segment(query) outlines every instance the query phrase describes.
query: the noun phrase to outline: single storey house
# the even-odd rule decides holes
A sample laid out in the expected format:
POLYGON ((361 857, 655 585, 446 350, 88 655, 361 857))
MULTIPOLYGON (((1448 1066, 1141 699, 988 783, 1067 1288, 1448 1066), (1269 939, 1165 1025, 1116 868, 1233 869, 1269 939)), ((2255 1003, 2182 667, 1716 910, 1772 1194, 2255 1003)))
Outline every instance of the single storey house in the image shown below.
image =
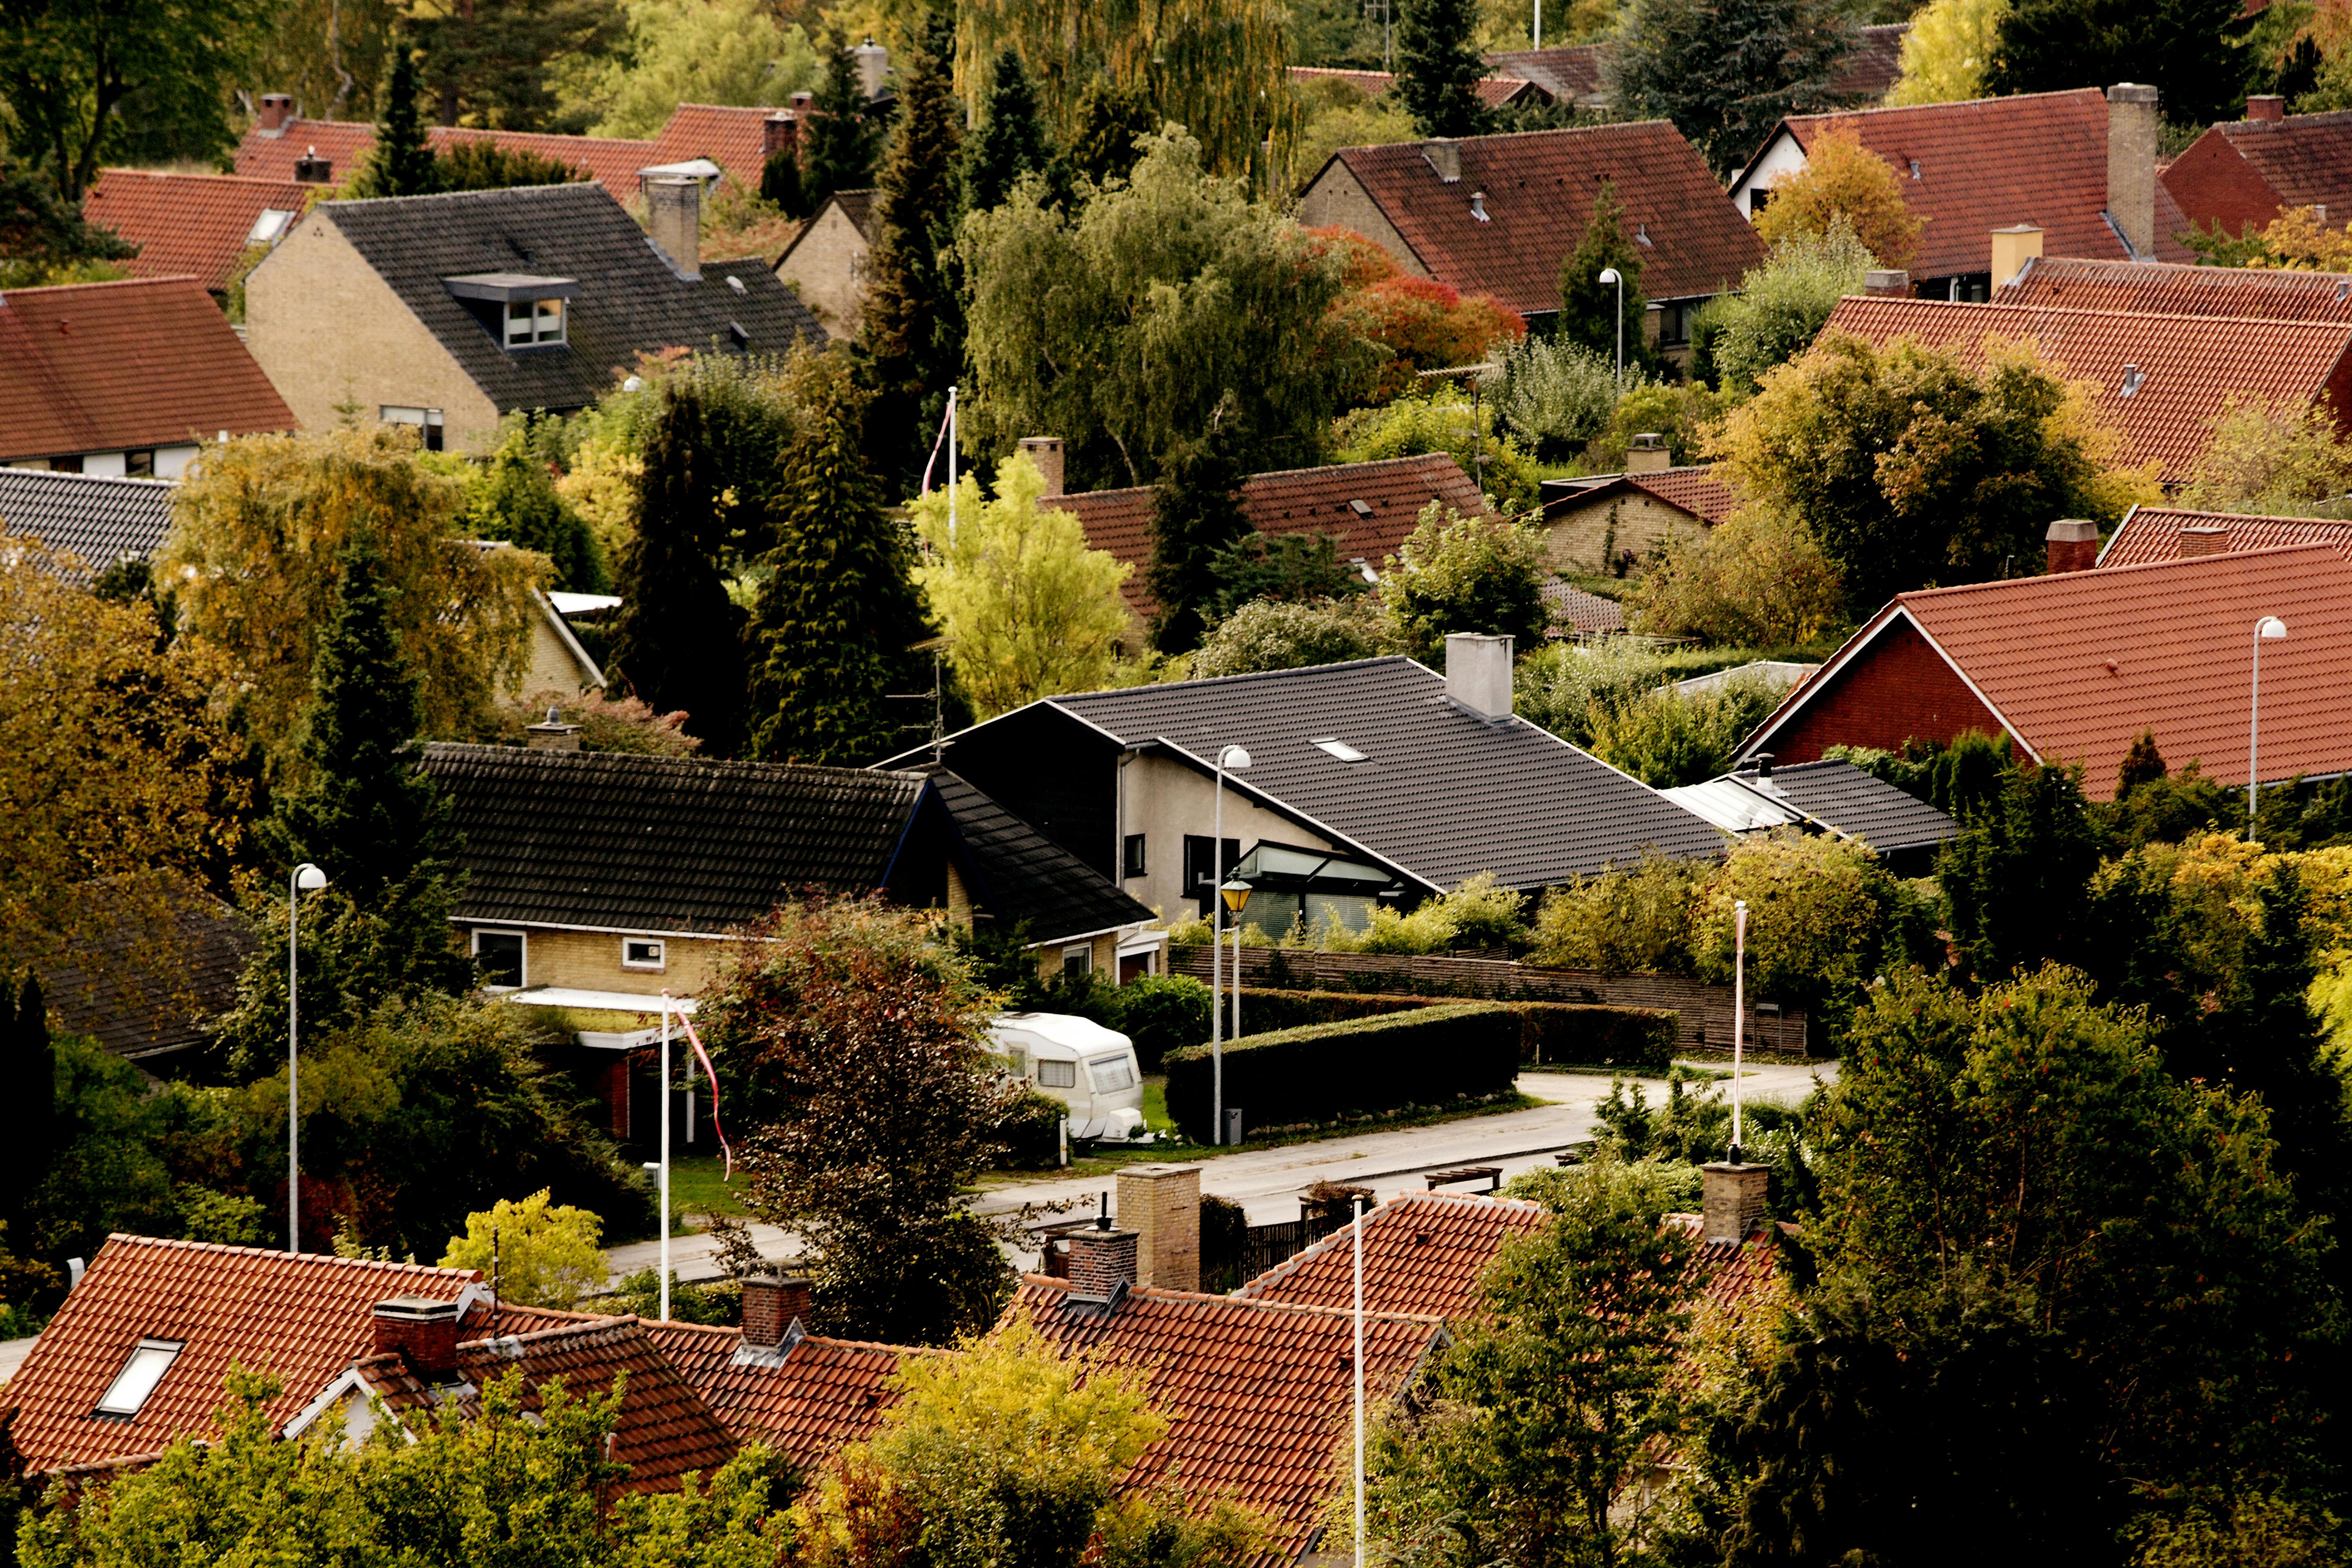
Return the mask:
POLYGON ((2287 115, 2284 99, 2273 93, 2248 96, 2243 121, 2213 124, 2162 172, 2162 185, 2189 223, 2199 230, 2237 237, 2250 226, 2259 230, 2288 210, 2309 208, 2324 226, 2337 227, 2352 220, 2352 110, 2287 115))
POLYGON ((220 301, 250 257, 278 243, 299 217, 317 188, 290 180, 110 168, 103 172, 84 200, 83 218, 140 247, 137 256, 123 263, 134 278, 193 275, 220 301))
POLYGON ((2300 321, 2352 322, 2352 274, 2033 256, 2010 279, 1996 286, 1991 302, 2003 305, 2300 321))
MULTIPOLYGON (((1555 572, 1635 578, 1662 558, 1665 546, 1674 540, 1696 540, 1729 516, 1740 505, 1738 494, 1708 465, 1637 468, 1620 474, 1542 481, 1540 522, 1555 572)), ((1665 458, 1664 449, 1629 452, 1629 463, 1648 456, 1665 458)))
POLYGON ((1731 834, 1744 836, 1790 827, 1863 842, 1898 876, 1924 876, 1932 868, 1936 849, 1958 833, 1958 824, 1946 813, 1843 761, 1823 760, 1776 767, 1769 753, 1759 753, 1748 766, 1702 783, 1664 791, 1665 795, 1731 834))

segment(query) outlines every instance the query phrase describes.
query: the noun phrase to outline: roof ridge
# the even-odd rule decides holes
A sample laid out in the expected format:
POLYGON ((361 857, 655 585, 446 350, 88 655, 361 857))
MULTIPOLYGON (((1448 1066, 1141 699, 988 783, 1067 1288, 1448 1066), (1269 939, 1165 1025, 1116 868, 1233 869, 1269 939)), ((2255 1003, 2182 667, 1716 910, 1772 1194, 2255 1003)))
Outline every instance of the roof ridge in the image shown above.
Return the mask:
POLYGON ((130 485, 173 489, 178 488, 179 480, 142 476, 91 474, 61 470, 0 468, 0 480, 12 481, 22 479, 43 482, 55 481, 84 482, 106 485, 130 485))
MULTIPOLYGON (((1229 1294, 1180 1290, 1168 1288, 1129 1284, 1126 1299, 1164 1301, 1173 1305, 1196 1305, 1227 1308, 1246 1311, 1276 1311, 1324 1319, 1354 1320, 1354 1310, 1266 1300, 1229 1294)), ((1368 1310, 1363 1314, 1367 1321, 1442 1326, 1444 1319, 1435 1314, 1368 1310)), ((1029 1274, 1022 1276, 1024 1282, 1049 1286, 1068 1293, 1075 1289, 1066 1278, 1029 1274)))
POLYGON ((622 751, 570 751, 483 742, 428 742, 425 751, 445 755, 481 754, 535 759, 528 765, 556 768, 639 769, 655 772, 701 769, 744 777, 803 777, 822 773, 843 780, 919 779, 925 776, 914 770, 845 767, 809 763, 757 762, 742 759, 676 756, 622 751))
POLYGON ((533 1344, 550 1342, 562 1336, 587 1337, 595 1334, 612 1332, 622 1338, 633 1331, 641 1331, 645 1321, 635 1314, 618 1314, 588 1318, 583 1321, 562 1323, 517 1333, 486 1335, 460 1342, 460 1347, 494 1345, 499 1343, 533 1344))
POLYGON ((2315 282, 2339 280, 2352 273, 2309 271, 2300 269, 2219 267, 2204 263, 2125 260, 2081 257, 2042 257, 2032 258, 2036 273, 2058 268, 2087 268, 2135 278, 2157 271, 2196 275, 2216 281, 2291 281, 2315 282))
MULTIPOLYGON (((214 1243, 190 1239, 152 1237, 117 1231, 107 1236, 106 1245, 120 1242, 137 1247, 199 1250, 217 1255, 262 1257, 317 1266, 416 1271, 447 1275, 468 1283, 479 1283, 482 1278, 479 1269, 455 1268, 411 1262, 403 1264, 386 1259, 344 1257, 339 1254, 289 1253, 281 1248, 214 1243)), ((90 1267, 97 1267, 95 1254, 90 1267)))
POLYGON ((202 286, 202 280, 191 273, 173 273, 152 276, 11 289, 0 292, 0 308, 7 301, 28 296, 47 296, 76 291, 130 289, 185 282, 202 286))
POLYGON ((202 171, 161 170, 111 165, 101 169, 100 177, 110 174, 158 179, 199 181, 216 184, 243 184, 280 187, 310 188, 303 182, 274 176, 202 171))
MULTIPOLYGON (((1309 671, 1326 671, 1394 663, 1419 665, 1417 661, 1406 655, 1395 654, 1277 670, 1252 671, 1225 676, 1197 678, 1181 681, 1158 683, 1148 690, 1165 691, 1218 684, 1292 677, 1309 671)), ((1044 702, 1057 704, 1079 698, 1122 695, 1148 689, 1144 688, 1111 688, 1085 692, 1066 693, 1039 700, 1044 702)))
MULTIPOLYGON (((1425 465, 1433 459, 1443 459, 1449 462, 1457 461, 1449 454, 1439 450, 1383 458, 1307 466, 1285 470, 1264 470, 1245 476, 1243 481, 1244 485, 1255 479, 1282 478, 1294 475, 1326 474, 1400 465, 1425 465)), ((1150 489, 1156 487, 1137 487, 1150 489)))
POLYGON ((1336 149, 1335 157, 1350 153, 1383 151, 1393 148, 1416 150, 1432 140, 1449 140, 1460 144, 1514 142, 1533 138, 1599 138, 1639 129, 1664 126, 1672 129, 1672 121, 1659 117, 1635 121, 1451 138, 1420 138, 1402 142, 1368 144, 1336 149))
POLYGON ((2101 89, 2086 87, 2078 89, 2005 95, 2000 97, 1950 100, 1937 103, 1896 105, 1883 104, 1785 116, 1785 121, 1816 123, 1869 115, 1916 112, 1923 110, 1977 109, 2041 100, 2078 98, 2086 94, 2095 96, 2104 107, 2105 100, 2101 89))
MULTIPOLYGON (((536 185, 500 187, 497 189, 430 193, 417 195, 361 198, 343 197, 320 204, 321 209, 368 207, 381 207, 395 204, 479 202, 485 205, 499 200, 551 192, 593 191, 606 200, 615 200, 604 187, 593 179, 555 182, 536 185)), ((599 140, 588 138, 574 138, 578 140, 599 140)))
POLYGON ((2136 310, 2119 306, 2080 306, 2042 302, 1943 300, 1864 294, 1841 296, 1841 303, 1848 300, 1867 301, 1874 307, 1908 309, 1923 307, 1934 311, 1952 310, 1986 311, 2058 315, 2078 318, 2137 321, 2179 321, 2315 329, 2339 335, 2352 333, 2352 322, 2136 310))
MULTIPOLYGON (((2305 542, 2200 556, 2192 556, 2106 567, 2078 573, 2052 573, 1910 591, 1898 595, 1893 603, 1906 605, 1926 599, 1939 599, 2032 584, 2041 584, 2081 578, 2092 582, 2114 579, 2128 573, 2148 573, 2183 568, 2209 568, 2224 562, 2241 562, 2294 552, 2318 552, 2333 559, 2342 559, 2336 547, 2320 542, 2305 542)), ((2275 521, 2326 521, 2322 520, 2271 520, 2275 521)))

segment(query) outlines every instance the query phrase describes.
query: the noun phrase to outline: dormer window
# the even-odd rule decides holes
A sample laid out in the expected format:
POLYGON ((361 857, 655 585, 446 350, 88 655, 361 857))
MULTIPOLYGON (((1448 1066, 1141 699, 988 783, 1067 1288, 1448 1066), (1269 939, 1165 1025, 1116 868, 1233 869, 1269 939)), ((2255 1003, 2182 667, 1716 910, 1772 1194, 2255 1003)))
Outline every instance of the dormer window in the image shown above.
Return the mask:
POLYGON ((566 342, 564 303, 560 298, 548 300, 510 301, 506 305, 505 342, 510 348, 538 344, 561 343, 566 342))
POLYGON ((575 281, 569 279, 510 273, 485 273, 443 278, 444 286, 508 351, 563 346, 568 342, 568 301, 578 292, 575 281))

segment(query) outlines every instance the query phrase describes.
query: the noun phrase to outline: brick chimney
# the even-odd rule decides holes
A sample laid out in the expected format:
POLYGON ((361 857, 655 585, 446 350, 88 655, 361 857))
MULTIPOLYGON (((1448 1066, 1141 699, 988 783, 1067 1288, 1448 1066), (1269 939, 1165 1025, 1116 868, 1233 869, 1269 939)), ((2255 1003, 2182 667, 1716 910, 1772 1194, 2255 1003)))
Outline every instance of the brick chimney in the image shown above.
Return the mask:
POLYGON ((1660 433, 1650 432, 1634 434, 1629 443, 1624 471, 1629 474, 1662 471, 1672 467, 1672 454, 1660 433))
POLYGON ((294 100, 289 93, 264 93, 259 100, 259 111, 256 128, 261 135, 273 138, 283 137, 287 124, 293 117, 294 100))
POLYGON ((2094 521, 2076 519, 2062 519, 2053 522, 2046 531, 2046 571, 2051 574, 2086 570, 2095 565, 2099 544, 2098 528, 2094 521))
POLYGON ((1995 288, 2016 281, 2025 269, 2029 261, 2043 254, 2044 230, 2028 223, 1992 230, 1990 236, 1990 276, 1995 288))
POLYGON ((1118 1174, 1118 1216, 1132 1225, 1139 1238, 1137 1283, 1189 1291, 1200 1289, 1200 1164, 1148 1163, 1123 1167, 1118 1174))
POLYGON ((1458 183, 1461 176, 1459 146, 1456 141, 1450 139, 1436 139, 1423 143, 1422 155, 1444 183, 1458 183))
POLYGON ((1906 270, 1893 268, 1873 268, 1865 272, 1864 291, 1868 296, 1906 298, 1912 293, 1911 279, 1906 270))
POLYGON ((2245 120, 2252 122, 2277 123, 2283 121, 2284 115, 2284 100, 2282 95, 2250 95, 2245 101, 2245 120))
POLYGON ((1030 457, 1045 480, 1045 497, 1058 497, 1066 494, 1066 441, 1060 437, 1031 437, 1019 439, 1019 449, 1030 457))
POLYGON ((1068 1274, 1074 1296, 1097 1300, 1109 1300, 1120 1285, 1137 1283, 1139 1237, 1137 1231, 1090 1226, 1069 1234, 1068 1274))
POLYGON ((1506 720, 1513 713, 1513 637, 1474 634, 1449 634, 1446 638, 1445 695, 1489 721, 1506 720))
POLYGON ((646 198, 649 233, 653 242, 682 280, 694 281, 699 279, 699 231, 701 180, 692 175, 641 176, 641 185, 646 198))
POLYGON ((799 119, 793 111, 787 110, 771 113, 762 122, 762 159, 780 152, 796 153, 799 132, 799 119))
POLYGON ((372 1309, 374 1354, 398 1354, 411 1372, 425 1383, 436 1384, 450 1381, 456 1374, 456 1349, 459 1336, 460 1303, 407 1294, 378 1301, 372 1309))
POLYGON ((2177 557, 2184 559, 2227 553, 2231 548, 2232 531, 2226 526, 2206 525, 2188 525, 2180 528, 2178 534, 2177 557))
POLYGON ((807 1278, 787 1273, 782 1265, 770 1263, 760 1266, 745 1276, 742 1282, 742 1339, 745 1345, 770 1350, 782 1345, 792 1324, 798 1321, 805 1328, 813 1297, 813 1282, 807 1278))
POLYGON ((332 183, 332 161, 317 155, 315 146, 310 146, 304 156, 296 160, 294 166, 294 178, 299 183, 323 184, 332 183))
POLYGON ((526 727, 527 748, 577 752, 582 748, 579 736, 582 726, 563 721, 557 707, 551 704, 544 721, 526 727))
POLYGON ((2108 140, 2107 216, 2130 248, 2132 260, 2155 260, 2156 159, 2158 144, 2158 89, 2146 84, 2121 83, 2108 89, 2108 140))
POLYGON ((1702 1240, 1708 1243, 1743 1241, 1763 1217, 1770 1168, 1762 1164, 1717 1162, 1703 1165, 1702 1240))

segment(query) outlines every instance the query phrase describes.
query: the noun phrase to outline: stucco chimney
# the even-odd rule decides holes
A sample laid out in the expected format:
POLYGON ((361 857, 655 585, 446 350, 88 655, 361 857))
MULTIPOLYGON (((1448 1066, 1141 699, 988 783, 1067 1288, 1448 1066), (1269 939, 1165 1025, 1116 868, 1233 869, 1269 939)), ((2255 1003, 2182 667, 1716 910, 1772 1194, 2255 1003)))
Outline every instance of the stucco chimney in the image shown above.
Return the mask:
POLYGON ((1703 1166, 1702 1242, 1741 1242, 1764 1216, 1770 1168, 1763 1164, 1715 1162, 1703 1166))
POLYGON ((2053 574, 2090 569, 2095 565, 2099 545, 2099 534, 2096 523, 2089 520, 2062 519, 2050 523, 2045 534, 2047 572, 2053 574))
POLYGON ((848 51, 856 63, 863 93, 869 101, 880 96, 888 72, 889 59, 887 49, 876 44, 869 35, 862 45, 848 51))
POLYGON ((771 1349, 782 1346, 792 1324, 797 1321, 804 1326, 811 1309, 813 1284, 807 1278, 788 1274, 781 1264, 766 1263, 748 1273, 742 1280, 742 1342, 754 1348, 771 1349))
POLYGON ((2156 159, 2158 146, 2158 89, 2144 84, 2121 83, 2108 89, 2108 146, 2107 215, 2130 248, 2132 260, 2155 260, 2156 159))
POLYGON ((2232 536, 2231 528, 2216 525, 2193 525, 2181 527, 2178 531, 2177 557, 2186 559, 2229 553, 2232 536))
POLYGON ((1422 154, 1443 182, 1457 183, 1461 177, 1459 143, 1452 139, 1435 139, 1423 142, 1422 154))
POLYGON ((450 1381, 456 1371, 456 1350, 459 1335, 460 1303, 413 1295, 403 1295, 375 1302, 373 1308, 373 1348, 375 1354, 397 1354, 419 1379, 429 1384, 450 1381))
POLYGON ((1057 497, 1065 494, 1066 444, 1064 438, 1056 437, 1031 437, 1019 439, 1019 449, 1029 456, 1045 480, 1045 497, 1057 497))
POLYGON ((1906 270, 1895 268, 1874 268, 1865 271, 1864 292, 1870 296, 1908 298, 1912 291, 1910 277, 1906 270))
POLYGON ((1513 711, 1513 640, 1512 637, 1452 633, 1446 637, 1445 693, 1448 697, 1488 721, 1507 719, 1513 711))
POLYGON ((1990 272, 1992 284, 1997 287, 2016 281, 2030 261, 2043 254, 2044 231, 2040 227, 2027 223, 1992 230, 1990 236, 1990 272))
POLYGON ((1624 469, 1627 474, 1662 471, 1672 467, 1672 451, 1658 432, 1635 433, 1629 443, 1624 469))
POLYGON ((1201 1166, 1192 1164, 1146 1163, 1123 1167, 1118 1174, 1118 1216, 1132 1223, 1139 1238, 1138 1284, 1192 1291, 1200 1289, 1201 1166))
POLYGON ((2251 95, 2246 99, 2245 118, 2248 121, 2277 123, 2283 121, 2284 115, 2284 100, 2282 95, 2251 95))
POLYGON ((693 176, 661 175, 640 178, 646 203, 649 234, 654 243, 681 279, 691 281, 699 279, 699 230, 701 180, 693 176))
POLYGON ((526 746, 530 749, 546 749, 575 752, 581 750, 580 734, 582 726, 562 721, 559 707, 551 704, 544 721, 526 727, 526 746))
POLYGON ((289 93, 266 93, 260 96, 257 129, 261 134, 273 138, 283 136, 287 124, 293 117, 294 100, 289 93))

